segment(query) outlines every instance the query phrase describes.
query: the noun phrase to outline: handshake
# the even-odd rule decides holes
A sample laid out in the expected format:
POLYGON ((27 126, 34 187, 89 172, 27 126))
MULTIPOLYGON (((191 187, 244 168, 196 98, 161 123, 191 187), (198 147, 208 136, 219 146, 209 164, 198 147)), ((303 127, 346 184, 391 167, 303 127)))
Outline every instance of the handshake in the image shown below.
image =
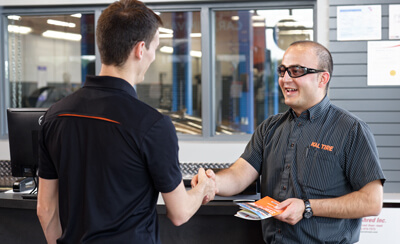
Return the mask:
POLYGON ((203 199, 202 204, 206 204, 214 199, 215 195, 219 192, 218 191, 216 180, 216 176, 213 170, 209 169, 206 170, 202 168, 201 167, 198 171, 197 175, 196 175, 192 178, 191 183, 192 189, 197 188, 199 188, 200 192, 202 192, 204 196, 203 199))

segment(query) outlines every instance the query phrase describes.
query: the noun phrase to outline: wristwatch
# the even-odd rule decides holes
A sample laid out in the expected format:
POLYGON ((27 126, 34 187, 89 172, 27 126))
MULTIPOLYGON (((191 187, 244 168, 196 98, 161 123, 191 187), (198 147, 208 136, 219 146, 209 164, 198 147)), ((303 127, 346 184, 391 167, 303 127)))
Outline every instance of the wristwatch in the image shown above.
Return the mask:
POLYGON ((309 219, 307 218, 311 218, 313 215, 312 208, 311 210, 311 205, 308 199, 304 199, 305 209, 304 214, 303 212, 303 217, 309 219))

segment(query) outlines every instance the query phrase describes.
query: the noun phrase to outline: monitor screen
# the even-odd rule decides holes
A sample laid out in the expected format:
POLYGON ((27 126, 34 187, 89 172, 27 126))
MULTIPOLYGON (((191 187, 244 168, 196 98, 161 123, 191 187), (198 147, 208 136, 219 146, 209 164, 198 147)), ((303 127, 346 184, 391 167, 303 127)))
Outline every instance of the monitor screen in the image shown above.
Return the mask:
POLYGON ((8 128, 9 142, 11 162, 11 166, 12 176, 17 177, 31 177, 36 176, 36 172, 38 165, 38 145, 40 126, 40 122, 47 109, 43 108, 10 108, 7 110, 8 128))

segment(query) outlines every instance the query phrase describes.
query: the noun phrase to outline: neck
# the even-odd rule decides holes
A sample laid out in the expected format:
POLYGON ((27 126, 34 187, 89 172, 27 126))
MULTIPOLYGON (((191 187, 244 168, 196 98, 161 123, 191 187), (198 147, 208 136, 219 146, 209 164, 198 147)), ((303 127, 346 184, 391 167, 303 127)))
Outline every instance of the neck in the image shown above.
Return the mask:
POLYGON ((111 65, 108 65, 102 64, 99 76, 110 76, 120 78, 125 80, 133 86, 137 83, 135 77, 134 72, 130 71, 123 67, 119 67, 111 65))

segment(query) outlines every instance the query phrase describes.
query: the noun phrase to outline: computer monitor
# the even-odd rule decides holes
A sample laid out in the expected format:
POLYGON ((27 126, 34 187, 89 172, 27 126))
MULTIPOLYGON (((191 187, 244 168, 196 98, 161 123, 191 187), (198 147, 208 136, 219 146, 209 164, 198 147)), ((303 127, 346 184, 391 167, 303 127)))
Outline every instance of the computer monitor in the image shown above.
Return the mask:
POLYGON ((12 176, 17 177, 36 177, 36 173, 38 165, 38 144, 41 119, 47 109, 45 108, 7 108, 8 128, 9 142, 11 162, 11 166, 12 176))

